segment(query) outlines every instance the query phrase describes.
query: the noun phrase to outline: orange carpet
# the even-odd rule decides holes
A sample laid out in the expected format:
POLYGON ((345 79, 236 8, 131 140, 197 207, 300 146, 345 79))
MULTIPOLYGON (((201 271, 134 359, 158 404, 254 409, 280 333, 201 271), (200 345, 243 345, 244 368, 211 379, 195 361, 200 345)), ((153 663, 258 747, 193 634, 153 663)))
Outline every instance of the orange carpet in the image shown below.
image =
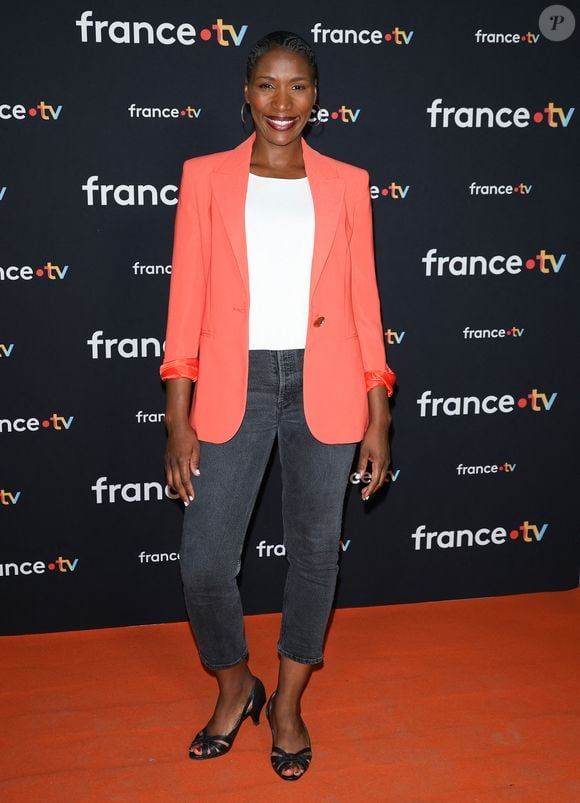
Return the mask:
MULTIPOLYGON (((197 764, 187 758, 188 742, 210 715, 215 691, 213 679, 200 668, 186 623, 0 639, 1 692, 0 795, 1 801, 76 801, 357 801, 490 801, 572 801, 580 799, 578 700, 580 594, 575 591, 336 611, 327 645, 325 669, 314 673, 302 710, 312 737, 314 758, 306 777, 294 784, 277 779, 268 762, 270 735, 264 719, 258 728, 245 722, 229 755, 197 764)), ((272 691, 277 663, 274 651, 279 615, 247 617, 252 668, 272 691)))

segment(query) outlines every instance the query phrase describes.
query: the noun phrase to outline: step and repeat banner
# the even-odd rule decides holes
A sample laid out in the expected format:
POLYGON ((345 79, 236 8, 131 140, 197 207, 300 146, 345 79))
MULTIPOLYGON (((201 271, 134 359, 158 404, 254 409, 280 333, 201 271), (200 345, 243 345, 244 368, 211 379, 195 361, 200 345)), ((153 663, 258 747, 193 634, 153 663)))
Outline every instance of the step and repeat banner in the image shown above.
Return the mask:
MULTIPOLYGON (((129 2, 14 4, 3 9, 0 30, 3 64, 0 88, 0 299, 0 581, 2 633, 12 634, 184 620, 185 616, 178 562, 183 507, 163 477, 165 387, 158 376, 163 354, 175 211, 182 163, 187 158, 233 147, 252 132, 240 119, 246 53, 255 40, 272 29, 295 29, 315 47, 320 65, 320 106, 307 140, 317 150, 369 170, 387 359, 400 378, 394 398, 389 482, 367 505, 360 500, 360 480, 352 473, 346 495, 337 606, 358 606, 568 589, 577 586, 576 509, 578 410, 577 339, 578 277, 578 34, 574 29, 576 8, 531 2, 315 2, 302 9, 266 10, 257 2, 129 2)), ((274 448, 251 523, 244 554, 241 585, 246 613, 279 611, 285 574, 279 460, 274 448)))

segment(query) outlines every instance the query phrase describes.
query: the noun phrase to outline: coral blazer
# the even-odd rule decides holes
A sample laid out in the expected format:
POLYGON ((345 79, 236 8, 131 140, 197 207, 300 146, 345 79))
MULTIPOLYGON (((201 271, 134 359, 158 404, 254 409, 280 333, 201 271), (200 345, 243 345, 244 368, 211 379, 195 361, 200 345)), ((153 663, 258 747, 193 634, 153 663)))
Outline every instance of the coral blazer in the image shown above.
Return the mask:
MULTIPOLYGON (((219 443, 232 439, 242 421, 246 407, 249 354, 249 285, 245 228, 245 204, 254 133, 234 149, 184 161, 176 213, 165 352, 160 371, 162 380, 185 377, 196 381, 189 419, 200 440, 219 443)), ((306 422, 314 437, 324 443, 353 443, 361 440, 369 423, 367 389, 383 384, 391 397, 396 376, 387 363, 375 270, 369 176, 365 170, 322 155, 302 140, 303 157, 315 209, 315 234, 309 296, 309 310, 303 369, 303 399, 306 422)), ((289 230, 287 245, 292 248, 293 232, 289 230)))

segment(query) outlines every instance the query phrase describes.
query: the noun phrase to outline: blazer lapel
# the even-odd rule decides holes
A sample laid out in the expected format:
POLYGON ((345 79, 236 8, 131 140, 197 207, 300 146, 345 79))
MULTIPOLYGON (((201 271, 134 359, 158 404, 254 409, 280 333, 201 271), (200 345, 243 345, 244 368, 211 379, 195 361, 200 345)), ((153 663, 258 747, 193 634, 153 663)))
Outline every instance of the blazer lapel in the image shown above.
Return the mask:
POLYGON ((310 300, 314 293, 334 239, 344 198, 344 182, 330 167, 325 157, 312 148, 303 139, 302 143, 305 167, 313 199, 315 214, 315 235, 310 288, 310 300))
MULTIPOLYGON (((238 265, 248 301, 249 297, 249 283, 245 226, 245 204, 252 147, 255 137, 253 132, 248 138, 230 152, 217 170, 211 174, 212 189, 222 216, 223 222, 238 265)), ((333 242, 344 197, 344 180, 338 177, 324 156, 309 146, 303 138, 302 143, 305 168, 312 194, 315 216, 315 234, 311 273, 310 294, 312 298, 333 242)))
POLYGON ((211 174, 212 189, 222 216, 223 222, 239 268, 246 294, 246 298, 249 304, 249 282, 247 256, 247 248, 245 230, 245 206, 252 146, 255 137, 255 132, 231 151, 215 173, 211 174))

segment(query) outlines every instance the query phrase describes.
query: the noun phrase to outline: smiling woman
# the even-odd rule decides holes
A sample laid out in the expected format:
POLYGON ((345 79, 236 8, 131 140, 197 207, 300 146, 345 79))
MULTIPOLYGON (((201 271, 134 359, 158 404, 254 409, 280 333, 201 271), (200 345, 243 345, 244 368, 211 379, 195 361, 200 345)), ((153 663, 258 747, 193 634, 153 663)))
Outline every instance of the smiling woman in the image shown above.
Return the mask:
MULTIPOLYGON (((257 132, 263 139, 265 144, 283 147, 295 142, 308 122, 317 96, 317 71, 315 62, 307 56, 308 50, 300 47, 300 41, 296 39, 295 50, 284 48, 268 49, 265 44, 254 49, 249 59, 244 90, 245 101, 249 104, 257 132)), ((276 176, 283 178, 292 178, 305 175, 303 160, 298 157, 296 165, 288 164, 288 158, 283 158, 272 173, 271 157, 260 162, 260 153, 251 162, 252 171, 259 175, 276 176)))
POLYGON ((357 448, 356 472, 369 477, 359 492, 365 502, 386 480, 390 457, 388 435, 391 418, 388 401, 396 376, 387 364, 374 260, 368 171, 319 154, 302 139, 319 92, 316 59, 308 43, 296 34, 279 30, 260 39, 249 52, 243 94, 255 126, 255 132, 233 150, 187 160, 184 164, 176 218, 165 357, 159 371, 167 386, 166 421, 168 437, 165 459, 167 481, 185 504, 180 566, 188 614, 203 664, 215 673, 220 692, 212 717, 192 741, 188 755, 198 761, 227 754, 243 721, 250 716, 257 725, 266 697, 263 685, 249 670, 241 602, 236 580, 246 531, 274 442, 278 440, 282 473, 283 548, 288 564, 278 651, 280 661, 277 687, 270 697, 266 711, 273 738, 270 760, 275 771, 285 781, 297 781, 311 765, 312 749, 300 705, 313 666, 323 660, 323 644, 336 584, 344 498, 357 448))

